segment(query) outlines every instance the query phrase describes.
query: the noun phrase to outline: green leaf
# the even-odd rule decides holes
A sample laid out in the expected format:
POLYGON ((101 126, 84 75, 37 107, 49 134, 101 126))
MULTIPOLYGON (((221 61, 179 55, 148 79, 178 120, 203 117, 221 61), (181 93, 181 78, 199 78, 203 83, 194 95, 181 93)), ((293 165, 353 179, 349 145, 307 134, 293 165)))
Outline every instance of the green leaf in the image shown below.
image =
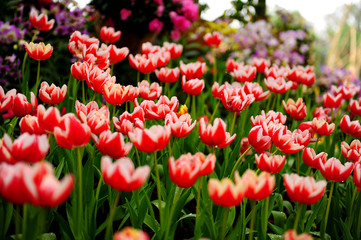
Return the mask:
POLYGON ((45 234, 41 234, 39 237, 39 240, 55 240, 57 239, 55 234, 53 233, 43 233, 45 234))
POLYGON ((272 211, 272 215, 274 220, 274 225, 279 226, 277 227, 283 228, 285 223, 287 219, 287 217, 285 213, 284 212, 276 211, 272 211))

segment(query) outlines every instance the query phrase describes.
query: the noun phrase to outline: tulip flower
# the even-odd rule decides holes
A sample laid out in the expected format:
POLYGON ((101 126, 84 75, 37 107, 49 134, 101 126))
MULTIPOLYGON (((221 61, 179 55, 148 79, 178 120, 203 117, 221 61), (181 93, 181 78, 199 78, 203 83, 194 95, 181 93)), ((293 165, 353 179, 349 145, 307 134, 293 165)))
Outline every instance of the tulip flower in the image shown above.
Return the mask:
POLYGON ((295 102, 293 99, 289 99, 288 98, 287 103, 283 100, 282 101, 283 106, 287 114, 289 114, 292 119, 299 121, 301 121, 306 117, 307 113, 307 109, 305 103, 304 103, 302 98, 297 98, 299 99, 295 102))
POLYGON ((95 66, 102 70, 104 70, 108 68, 110 63, 109 58, 110 54, 109 51, 109 47, 103 43, 99 49, 98 46, 91 45, 89 49, 88 47, 85 52, 83 49, 83 54, 82 59, 84 60, 93 66, 95 66))
POLYGON ((270 61, 266 59, 260 58, 253 58, 253 67, 254 65, 257 69, 257 72, 262 73, 264 72, 266 68, 270 66, 270 61))
POLYGON ((86 124, 82 124, 77 118, 76 120, 75 114, 69 113, 62 117, 59 126, 54 128, 54 136, 58 145, 61 147, 69 149, 73 149, 77 147, 82 147, 86 145, 90 140, 90 128, 86 124))
POLYGON ((350 117, 347 115, 345 115, 340 121, 339 125, 341 130, 345 133, 357 138, 360 137, 361 137, 361 126, 358 120, 350 121, 350 117))
POLYGON ((268 96, 270 92, 268 91, 264 92, 262 87, 257 83, 246 82, 243 87, 245 94, 250 95, 248 94, 253 94, 255 101, 260 101, 264 99, 268 96))
POLYGON ((356 86, 353 84, 346 84, 348 85, 339 86, 339 87, 332 85, 331 88, 332 93, 336 96, 339 94, 341 94, 343 99, 345 100, 349 100, 350 99, 360 91, 360 87, 356 86))
POLYGON ((104 106, 98 110, 94 110, 89 113, 86 118, 86 121, 83 122, 83 119, 81 119, 83 123, 86 123, 89 127, 92 133, 98 135, 99 135, 104 131, 106 131, 110 129, 109 110, 107 106, 104 106))
POLYGON ((359 162, 355 163, 355 164, 353 176, 353 181, 354 183, 358 189, 358 191, 361 187, 361 162, 359 162))
POLYGON ((227 87, 227 84, 226 84, 219 86, 220 85, 216 82, 214 82, 212 86, 212 95, 216 98, 220 100, 222 99, 224 89, 228 88, 227 87))
POLYGON ((153 59, 155 63, 157 68, 160 68, 166 66, 169 62, 171 58, 170 53, 166 51, 161 50, 157 52, 152 54, 149 54, 148 57, 153 59))
POLYGON ((194 155, 195 158, 198 158, 201 164, 199 172, 199 176, 205 176, 210 174, 214 171, 216 162, 216 156, 212 153, 206 156, 203 153, 199 152, 194 155))
POLYGON ((346 162, 344 165, 337 159, 333 157, 329 159, 325 162, 326 163, 320 162, 320 167, 319 169, 321 173, 326 179, 330 181, 341 182, 345 181, 349 177, 353 170, 354 166, 354 164, 350 162, 346 162))
POLYGON ((353 140, 349 146, 348 143, 347 143, 343 141, 341 144, 341 150, 344 157, 350 161, 355 162, 360 161, 361 153, 361 143, 358 139, 353 140))
POLYGON ((244 66, 240 66, 236 69, 235 69, 230 73, 233 78, 239 82, 249 82, 253 81, 256 76, 257 70, 256 72, 256 67, 246 65, 244 66))
POLYGON ((164 119, 167 114, 171 112, 176 112, 178 108, 179 103, 178 98, 174 96, 169 100, 167 96, 161 95, 157 103, 155 103, 150 100, 146 100, 144 101, 139 105, 136 99, 134 103, 135 107, 139 106, 143 109, 145 114, 145 118, 151 120, 156 119, 161 120, 159 119, 164 119))
MULTIPOLYGON (((41 135, 37 135, 33 134, 23 133, 13 142, 8 138, 10 141, 3 141, 12 156, 16 161, 24 161, 30 163, 35 163, 40 161, 44 159, 50 149, 50 145, 47 138, 47 134, 41 135)), ((7 134, 4 134, 4 138, 5 136, 7 134)))
POLYGON ((165 148, 168 144, 170 140, 171 135, 171 131, 169 126, 166 126, 154 125, 148 129, 144 129, 136 128, 133 131, 128 133, 128 135, 130 139, 133 143, 136 148, 140 151, 149 153, 161 150, 165 148))
POLYGON ((36 44, 32 42, 28 43, 26 41, 25 46, 26 50, 30 58, 41 61, 43 60, 47 60, 51 55, 53 51, 53 47, 49 44, 46 45, 42 42, 36 44))
POLYGON ((116 232, 113 237, 113 240, 148 240, 150 239, 147 233, 141 230, 138 230, 131 227, 124 227, 120 232, 116 232))
POLYGON ((269 68, 267 67, 264 72, 266 78, 273 77, 274 79, 281 78, 288 78, 288 75, 290 70, 288 66, 286 67, 280 67, 280 68, 275 65, 273 65, 273 66, 269 68))
POLYGON ((9 90, 5 95, 5 93, 2 87, 0 85, 0 113, 4 112, 13 106, 13 102, 16 95, 16 89, 9 90))
POLYGON ((233 71, 238 69, 239 67, 243 65, 243 63, 241 63, 241 64, 234 60, 235 59, 229 58, 228 58, 226 62, 226 71, 229 73, 233 72, 233 71))
MULTIPOLYGON (((241 140, 241 144, 240 153, 241 155, 250 147, 252 146, 249 144, 249 141, 247 137, 243 137, 241 140)), ((248 153, 247 151, 246 155, 250 155, 252 154, 252 150, 248 150, 248 153)))
POLYGON ((253 94, 246 94, 241 86, 238 88, 227 88, 223 91, 222 102, 223 106, 227 109, 233 112, 239 112, 244 110, 244 109, 255 101, 255 98, 253 94))
POLYGON ((71 65, 71 73, 74 78, 80 81, 83 81, 87 79, 87 72, 91 70, 93 67, 87 62, 76 62, 71 65))
POLYGON ((109 27, 103 26, 100 31, 100 38, 102 41, 107 43, 112 44, 118 41, 121 35, 121 32, 119 31, 114 31, 116 30, 112 27, 109 27))
POLYGON ((61 118, 59 110, 55 107, 50 107, 46 110, 44 106, 39 104, 37 112, 37 116, 39 124, 39 126, 47 132, 52 133, 54 132, 54 128, 60 125, 61 118))
POLYGON ((327 159, 328 154, 324 152, 322 152, 316 155, 315 150, 312 148, 305 148, 302 155, 302 159, 304 163, 310 167, 317 169, 320 169, 321 163, 325 163, 327 159))
POLYGON ((319 119, 324 119, 328 122, 330 122, 332 118, 329 115, 331 109, 329 108, 325 108, 325 109, 321 106, 316 108, 315 109, 313 112, 313 117, 319 119))
POLYGON ((323 136, 325 135, 329 135, 333 133, 335 126, 335 124, 334 123, 328 124, 325 119, 320 119, 314 118, 312 122, 312 127, 315 133, 316 133, 323 136))
POLYGON ((285 79, 280 77, 278 78, 269 77, 264 80, 266 87, 271 91, 280 94, 282 94, 291 89, 292 83, 291 81, 286 82, 285 79))
POLYGON ((241 180, 240 176, 239 176, 238 172, 235 172, 235 178, 238 183, 234 184, 229 178, 224 178, 220 181, 216 179, 213 178, 208 181, 208 192, 211 199, 216 205, 219 205, 225 207, 231 207, 239 205, 243 200, 244 196, 244 192, 245 190, 243 184, 238 184, 241 180))
POLYGON ((103 94, 104 87, 105 85, 108 86, 115 83, 116 80, 114 75, 113 78, 109 73, 109 71, 104 71, 99 68, 99 67, 96 66, 91 69, 88 70, 87 77, 86 81, 89 88, 98 93, 103 94))
POLYGON ((302 131, 297 129, 293 132, 289 131, 286 126, 284 126, 277 129, 272 136, 272 140, 276 147, 280 149, 283 153, 288 154, 293 154, 302 150, 309 144, 311 136, 310 135, 308 131, 309 130, 302 131))
POLYGON ((214 32, 212 33, 208 33, 204 36, 204 40, 207 45, 207 46, 217 48, 221 43, 223 39, 223 35, 218 32, 214 32))
POLYGON ((38 118, 37 116, 27 115, 21 119, 19 123, 19 124, 21 132, 23 133, 28 132, 26 133, 32 134, 41 135, 46 133, 45 129, 39 126, 38 118))
POLYGON ((251 116, 251 123, 253 127, 257 125, 262 125, 264 121, 267 125, 270 122, 285 124, 287 119, 287 116, 284 115, 280 112, 275 112, 272 110, 271 110, 266 114, 264 110, 262 110, 260 115, 258 115, 255 117, 251 116))
POLYGON ((25 95, 19 93, 15 96, 12 109, 16 117, 23 117, 28 114, 34 115, 35 114, 36 114, 38 103, 36 96, 32 92, 30 93, 31 99, 31 103, 29 103, 25 95))
POLYGON ((179 79, 180 71, 178 67, 173 69, 172 69, 165 67, 159 70, 155 70, 155 73, 159 81, 165 83, 173 83, 177 81, 179 79))
MULTIPOLYGON (((140 56, 136 58, 137 70, 142 73, 145 74, 154 72, 158 66, 157 65, 157 59, 153 57, 149 58, 148 58, 144 56, 140 56)), ((129 59, 134 56, 131 53, 129 56, 129 59)))
POLYGON ((49 21, 48 22, 48 17, 45 13, 41 13, 40 16, 38 12, 35 8, 32 8, 30 12, 30 16, 29 19, 31 23, 33 26, 41 31, 48 31, 52 29, 55 22, 55 20, 53 19, 49 21))
POLYGON ((149 57, 149 54, 153 54, 158 52, 162 50, 161 49, 160 46, 154 45, 150 42, 146 42, 142 44, 141 49, 142 54, 143 54, 147 57, 149 57))
POLYGON ((66 200, 70 195, 73 189, 74 185, 74 179, 73 175, 69 174, 63 177, 64 178, 60 181, 56 178, 53 167, 50 163, 46 162, 42 162, 36 164, 32 167, 30 171, 26 171, 26 173, 23 178, 25 187, 25 193, 32 204, 37 206, 46 207, 55 207, 66 201, 66 200))
POLYGON ((313 240, 312 236, 306 233, 303 233, 299 235, 298 236, 296 230, 292 229, 290 229, 286 231, 283 235, 283 240, 313 240))
POLYGON ((103 90, 103 95, 105 99, 109 104, 116 105, 120 105, 124 103, 126 101, 134 101, 134 99, 138 97, 139 93, 139 89, 136 87, 131 86, 133 85, 123 86, 119 84, 112 83, 108 85, 106 84, 105 83, 103 90))
POLYGON ((129 53, 129 49, 126 47, 118 48, 114 45, 110 45, 108 49, 109 51, 109 60, 110 64, 115 64, 125 59, 126 57, 129 53))
POLYGON ((149 100, 154 100, 160 97, 160 96, 162 92, 162 87, 156 82, 154 82, 150 85, 148 81, 146 80, 141 81, 143 82, 138 83, 139 95, 141 97, 144 99, 149 100))
POLYGON ((341 104, 343 97, 342 99, 342 94, 337 94, 339 95, 334 96, 329 93, 327 93, 323 95, 323 106, 325 106, 327 108, 338 108, 341 104))
POLYGON ((17 163, 14 165, 10 165, 6 163, 0 163, 0 193, 2 197, 11 202, 15 204, 23 204, 28 202, 28 197, 24 194, 25 188, 25 183, 23 179, 25 174, 29 172, 31 168, 29 165, 22 163, 17 163))
POLYGON ((6 134, 5 133, 2 139, 0 139, 0 163, 3 162, 5 162, 9 164, 14 164, 17 162, 12 156, 9 149, 8 149, 7 145, 11 145, 11 138, 6 134), (6 143, 8 144, 5 144, 6 143))
POLYGON ((188 188, 192 186, 196 181, 199 175, 199 173, 201 165, 199 158, 195 157, 190 153, 181 155, 176 161, 175 161, 174 157, 170 157, 169 160, 168 165, 169 171, 169 175, 173 183, 182 188, 188 188))
POLYGON ((316 182, 313 177, 302 177, 296 174, 292 173, 293 174, 284 174, 284 186, 285 184, 287 194, 291 200, 291 201, 298 202, 302 204, 313 204, 320 200, 324 194, 326 189, 327 181, 323 180, 316 182))
POLYGON ((82 34, 78 31, 74 31, 70 37, 68 46, 68 50, 75 56, 79 59, 83 59, 83 53, 84 51, 92 46, 96 48, 95 50, 96 50, 99 44, 99 40, 98 39, 93 37, 91 38, 87 35, 86 34, 82 34))
POLYGON ((352 115, 361 116, 361 99, 356 100, 352 99, 351 99, 349 104, 348 107, 348 111, 349 109, 352 115))
POLYGON ((144 129, 144 121, 145 121, 143 108, 139 107, 135 107, 133 113, 129 114, 126 110, 121 116, 120 114, 119 118, 113 117, 113 122, 116 129, 123 134, 128 135, 128 133, 132 131, 136 128, 144 129))
POLYGON ((112 163, 111 159, 107 156, 101 157, 101 169, 102 175, 106 184, 119 191, 123 191, 130 192, 136 190, 142 186, 147 179, 150 172, 150 166, 142 166, 135 169, 132 161, 128 158, 119 158, 116 162, 112 163))
POLYGON ((195 96, 200 94, 204 88, 205 85, 204 80, 196 79, 194 79, 186 80, 186 77, 184 75, 182 78, 182 88, 184 92, 190 95, 191 95, 195 96))
POLYGON ((255 154, 255 160, 258 168, 262 171, 272 173, 278 173, 283 168, 286 158, 286 156, 284 155, 276 155, 270 156, 270 154, 264 153, 263 153, 259 155, 255 154))
POLYGON ((253 170, 249 169, 247 169, 245 173, 243 175, 240 182, 239 183, 236 179, 236 184, 241 184, 245 186, 245 188, 244 197, 249 198, 247 199, 258 201, 266 198, 271 195, 272 191, 274 190, 275 184, 275 176, 271 176, 268 172, 262 172, 258 177, 257 174, 253 170))
POLYGON ((47 82, 43 81, 41 84, 39 92, 39 98, 45 103, 51 105, 56 105, 62 102, 65 98, 67 91, 67 86, 65 85, 63 85, 61 89, 53 84, 52 83, 50 87, 47 82))
POLYGON ((206 66, 205 63, 197 62, 185 64, 181 61, 180 62, 180 70, 181 74, 185 76, 187 80, 194 79, 201 79, 206 70, 206 66))
POLYGON ((176 113, 172 112, 171 112, 165 116, 165 125, 168 125, 171 129, 171 135, 175 137, 180 137, 178 138, 186 137, 194 128, 196 124, 195 120, 192 124, 192 120, 190 114, 186 113, 187 114, 183 114, 178 117, 176 113))
POLYGON ((179 44, 172 43, 166 42, 163 43, 163 47, 166 51, 170 52, 171 56, 172 59, 176 59, 180 57, 183 51, 183 45, 179 44))
MULTIPOLYGON (((308 130, 311 136, 311 138, 313 137, 315 133, 312 127, 312 121, 308 121, 300 123, 297 129, 301 130, 302 131, 308 130)), ((313 141, 313 139, 310 140, 313 141)))
POLYGON ((125 144, 124 139, 122 134, 117 132, 113 133, 110 130, 104 131, 99 135, 99 137, 92 133, 92 137, 94 141, 96 146, 101 154, 109 156, 112 158, 117 159, 124 157, 129 154, 130 151, 132 147, 132 143, 126 143, 125 144))
POLYGON ((253 127, 250 131, 248 135, 248 140, 250 145, 255 149, 257 153, 262 153, 267 150, 271 148, 272 144, 271 138, 268 134, 268 130, 266 125, 264 124, 262 125, 258 125, 253 127))
POLYGON ((219 148, 224 148, 228 146, 236 137, 236 133, 232 136, 230 136, 230 132, 226 132, 226 125, 224 121, 220 118, 216 118, 214 121, 213 125, 209 124, 207 125, 206 121, 202 117, 199 124, 199 133, 201 141, 205 144, 219 148))

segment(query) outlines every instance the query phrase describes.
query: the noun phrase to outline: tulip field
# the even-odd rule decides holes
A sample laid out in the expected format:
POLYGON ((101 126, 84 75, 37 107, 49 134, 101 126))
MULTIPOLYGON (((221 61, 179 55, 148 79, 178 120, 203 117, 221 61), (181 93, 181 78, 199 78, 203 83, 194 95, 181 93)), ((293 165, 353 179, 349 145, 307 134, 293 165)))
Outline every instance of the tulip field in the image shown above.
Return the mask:
MULTIPOLYGON (((256 239, 260 240, 295 239, 361 239, 361 127, 361 111, 360 84, 345 77, 342 81, 321 87, 315 66, 285 61, 281 62, 269 57, 255 56, 244 61, 231 54, 225 61, 219 51, 226 38, 218 31, 210 31, 202 36, 198 42, 207 52, 207 56, 190 57, 188 47, 181 42, 163 41, 141 43, 141 53, 131 53, 127 47, 119 47, 116 43, 122 36, 122 32, 110 26, 102 26, 98 34, 72 31, 66 41, 67 49, 58 49, 47 41, 47 35, 39 35, 52 30, 57 21, 48 18, 47 14, 33 8, 29 15, 33 35, 20 48, 21 75, 16 83, 0 84, 0 239, 33 240, 77 239, 133 240, 160 239, 256 239), (58 53, 72 57, 71 63, 62 62, 66 67, 68 78, 48 79, 47 66, 58 53)), ((153 21, 152 29, 158 27, 159 22, 153 21)))

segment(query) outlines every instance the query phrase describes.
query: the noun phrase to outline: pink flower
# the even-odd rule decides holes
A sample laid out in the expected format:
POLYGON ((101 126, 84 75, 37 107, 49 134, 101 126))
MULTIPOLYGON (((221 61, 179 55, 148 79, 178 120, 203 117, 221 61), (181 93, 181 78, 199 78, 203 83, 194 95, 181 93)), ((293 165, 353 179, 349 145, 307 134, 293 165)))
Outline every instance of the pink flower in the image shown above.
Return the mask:
POLYGON ((193 2, 195 1, 192 0, 185 0, 187 1, 182 1, 182 6, 181 10, 186 18, 193 22, 198 20, 199 16, 199 5, 193 2))
POLYGON ((176 59, 180 57, 183 51, 183 45, 179 44, 172 43, 166 42, 163 43, 163 47, 166 51, 170 52, 171 56, 172 59, 176 59))
POLYGON ((292 83, 291 81, 286 82, 284 78, 278 78, 274 79, 273 77, 270 77, 264 80, 266 87, 271 91, 280 94, 282 94, 291 89, 292 83))
POLYGON ((191 25, 191 21, 190 21, 186 18, 183 16, 177 14, 176 12, 172 11, 169 14, 170 17, 172 22, 173 22, 174 30, 178 30, 183 32, 187 30, 191 25))
POLYGON ((244 86, 243 87, 244 91, 247 95, 251 94, 255 97, 255 101, 260 101, 264 99, 268 96, 270 92, 268 91, 266 91, 264 92, 262 87, 257 83, 245 82, 244 86))
POLYGON ((185 64, 181 61, 180 62, 180 71, 183 76, 184 74, 187 80, 194 79, 198 78, 198 79, 202 78, 202 77, 206 70, 206 65, 205 63, 197 62, 185 64))
POLYGON ((170 36, 172 41, 177 42, 180 40, 181 35, 180 31, 176 30, 172 30, 170 36))
POLYGON ((132 13, 132 11, 124 8, 120 10, 120 12, 121 20, 123 21, 127 20, 132 13))
POLYGON ((247 65, 243 66, 238 66, 238 68, 233 70, 230 74, 233 77, 239 82, 249 82, 253 81, 256 76, 257 70, 256 72, 256 67, 247 65))
POLYGON ((150 22, 149 23, 149 31, 153 32, 160 33, 162 29, 164 24, 156 18, 155 18, 150 22))
POLYGON ((287 114, 289 114, 291 118, 296 120, 298 121, 302 120, 306 117, 307 113, 307 111, 306 104, 304 103, 302 98, 298 98, 296 102, 292 99, 290 97, 287 101, 287 104, 283 99, 282 102, 283 106, 287 114))

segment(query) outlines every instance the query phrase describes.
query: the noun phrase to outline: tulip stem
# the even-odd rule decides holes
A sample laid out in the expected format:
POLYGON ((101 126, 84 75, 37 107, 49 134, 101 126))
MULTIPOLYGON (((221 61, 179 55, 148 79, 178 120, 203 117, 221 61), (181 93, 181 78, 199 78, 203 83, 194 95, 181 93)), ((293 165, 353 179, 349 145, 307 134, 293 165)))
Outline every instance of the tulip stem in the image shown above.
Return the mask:
POLYGON ((145 75, 146 79, 148 82, 149 84, 150 82, 150 73, 146 73, 145 75))
POLYGON ((114 64, 111 64, 111 66, 110 69, 111 67, 110 75, 113 76, 114 64))
POLYGON ((85 102, 85 83, 84 82, 86 81, 82 81, 82 96, 83 102, 85 105, 86 100, 85 102))
POLYGON ((252 200, 251 203, 251 219, 249 233, 249 240, 252 240, 253 238, 254 230, 256 211, 256 201, 252 200))
POLYGON ((239 157, 232 170, 230 176, 230 178, 233 178, 234 173, 239 163, 242 159, 252 147, 253 146, 251 146, 247 148, 243 154, 239 157))
POLYGON ((188 93, 187 98, 185 102, 186 107, 189 103, 190 101, 190 95, 188 93))
POLYGON ((240 130, 242 134, 243 135, 245 124, 247 118, 248 120, 248 114, 249 106, 248 106, 244 109, 245 111, 245 112, 242 117, 241 129, 240 130))
POLYGON ((136 86, 137 86, 140 80, 140 73, 141 72, 137 71, 137 81, 136 86))
POLYGON ((297 202, 297 209, 296 216, 293 229, 297 232, 297 229, 299 221, 300 216, 302 211, 303 206, 304 205, 297 202))
POLYGON ((191 113, 192 113, 191 115, 192 119, 196 119, 197 114, 196 107, 196 100, 195 95, 192 95, 192 109, 191 113))
POLYGON ((165 88, 166 94, 168 97, 169 99, 170 97, 170 83, 165 83, 165 88))
POLYGON ((110 212, 109 218, 106 230, 105 239, 106 240, 110 240, 111 238, 111 231, 113 219, 116 207, 117 207, 120 197, 120 191, 117 191, 116 196, 114 200, 112 208, 110 212))
POLYGON ((82 235, 81 226, 83 218, 82 219, 83 207, 83 201, 82 178, 82 157, 81 148, 77 148, 77 163, 78 167, 77 172, 78 178, 76 179, 78 183, 78 195, 77 200, 78 198, 78 202, 77 211, 78 209, 77 215, 77 219, 76 223, 77 223, 76 227, 78 236, 77 239, 82 239, 82 235))
POLYGON ((267 239, 267 235, 268 219, 269 203, 269 198, 268 196, 265 200, 265 220, 264 224, 265 223, 263 231, 263 234, 264 238, 262 239, 267 239))
POLYGON ((137 158, 138 168, 141 164, 140 163, 140 159, 138 150, 136 147, 135 150, 137 158))
POLYGON ((196 212, 195 229, 195 233, 197 233, 199 228, 199 222, 200 200, 201 194, 202 178, 203 180, 202 176, 200 176, 198 186, 197 199, 196 212))
POLYGON ((213 82, 217 82, 217 65, 216 58, 215 49, 212 49, 212 56, 214 61, 213 68, 213 82))
POLYGON ((219 107, 220 103, 221 100, 218 100, 214 110, 213 111, 213 112, 209 121, 211 123, 212 122, 219 107))
MULTIPOLYGON (((357 239, 360 239, 361 231, 361 211, 359 211, 358 225, 357 228, 358 229, 357 232, 357 239)), ((359 199, 361 198, 361 194, 359 192, 359 199)), ((356 191, 355 194, 356 196, 356 191)))
POLYGON ((20 205, 16 205, 16 213, 14 213, 15 215, 15 240, 19 240, 20 230, 20 220, 21 222, 20 215, 20 205))
POLYGON ((176 195, 172 203, 172 207, 170 211, 169 218, 168 223, 167 221, 167 226, 165 234, 165 237, 166 239, 169 235, 170 225, 172 224, 172 220, 175 208, 180 197, 182 193, 183 188, 179 188, 177 186, 176 191, 176 195), (177 189, 177 187, 178 188, 178 192, 177 189))
POLYGON ((40 60, 38 60, 37 74, 36 81, 34 89, 34 93, 36 97, 38 94, 38 89, 40 82, 40 60))
POLYGON ((331 185, 328 201, 326 210, 325 219, 324 229, 321 232, 321 238, 323 238, 323 234, 325 233, 327 226, 328 219, 330 207, 331 206, 332 196, 334 188, 335 182, 333 181, 332 180, 331 185))
POLYGON ((317 155, 317 147, 319 140, 319 136, 317 136, 317 137, 314 149, 317 155))
POLYGON ((155 150, 154 155, 154 160, 156 176, 157 193, 158 199, 158 205, 160 220, 160 224, 162 224, 162 210, 161 201, 162 203, 161 196, 161 190, 160 179, 158 166, 157 159, 157 153, 155 150))
POLYGON ((227 222, 228 216, 229 208, 225 207, 223 207, 223 218, 221 226, 221 234, 219 239, 225 239, 226 235, 227 222))
POLYGON ((237 114, 237 112, 235 112, 234 111, 232 120, 231 124, 230 135, 232 135, 234 130, 236 120, 237 114))

